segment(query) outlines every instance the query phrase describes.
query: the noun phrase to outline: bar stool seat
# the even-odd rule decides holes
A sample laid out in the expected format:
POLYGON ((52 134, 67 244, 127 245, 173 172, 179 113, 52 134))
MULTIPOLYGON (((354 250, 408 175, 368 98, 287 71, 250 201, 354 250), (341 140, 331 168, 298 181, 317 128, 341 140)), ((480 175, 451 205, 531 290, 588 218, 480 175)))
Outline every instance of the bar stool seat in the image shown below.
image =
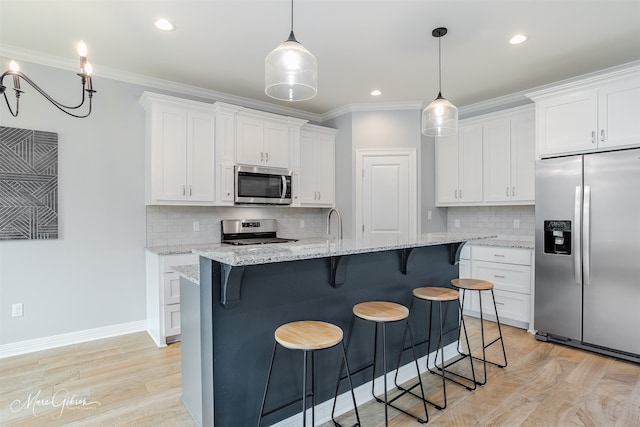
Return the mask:
POLYGON ((486 384, 487 378, 486 364, 489 363, 501 368, 507 367, 507 359, 503 336, 496 303, 493 283, 486 280, 467 278, 451 279, 451 284, 462 291, 462 307, 464 307, 464 303, 466 291, 478 291, 480 321, 481 325, 482 353, 482 358, 477 357, 472 355, 470 345, 469 348, 469 354, 465 353, 459 349, 459 353, 463 355, 482 362, 484 375, 483 381, 476 381, 477 385, 482 385, 486 384), (483 313, 482 298, 481 293, 484 291, 490 291, 498 330, 498 337, 486 344, 485 338, 484 317, 483 313), (498 362, 487 360, 486 349, 500 340, 503 357, 503 362, 498 362))
POLYGON ((329 348, 334 346, 341 342, 343 337, 343 333, 342 329, 335 325, 326 322, 316 321, 298 321, 285 324, 276 329, 274 336, 276 341, 284 347, 296 350, 316 350, 329 348))
MULTIPOLYGON (((369 301, 357 304, 352 308, 353 314, 350 326, 346 349, 347 353, 349 349, 349 343, 352 337, 353 328, 355 320, 359 319, 375 323, 373 357, 373 362, 350 373, 353 375, 363 371, 369 368, 373 368, 372 377, 372 395, 377 402, 385 404, 385 425, 388 426, 388 407, 391 407, 415 419, 420 423, 424 423, 428 422, 428 415, 423 392, 422 398, 425 414, 425 420, 405 410, 393 405, 393 402, 408 392, 403 391, 392 399, 388 400, 387 384, 386 361, 387 357, 386 328, 387 323, 402 321, 406 322, 409 316, 409 309, 401 304, 383 301, 369 301), (382 357, 384 392, 384 399, 379 399, 374 393, 377 363, 378 324, 381 326, 382 336, 382 357)), ((419 383, 422 392, 422 383, 415 353, 413 342, 409 326, 407 322, 405 328, 405 334, 408 329, 419 383)), ((332 413, 332 417, 334 424, 339 425, 335 419, 335 399, 332 413)), ((335 394, 337 396, 340 382, 344 377, 338 379, 335 394)), ((400 347, 404 346, 404 337, 400 347)), ((401 352, 398 357, 400 362, 401 352)))
MULTIPOLYGON (((275 341, 260 411, 258 422, 258 427, 260 426, 264 417, 287 407, 302 400, 303 426, 306 426, 307 398, 310 394, 312 400, 311 410, 312 420, 312 426, 315 425, 315 376, 314 351, 329 349, 343 342, 343 332, 341 328, 333 324, 321 321, 304 320, 291 322, 280 326, 274 332, 275 341), (280 406, 267 412, 264 411, 267 394, 272 373, 273 366, 278 345, 291 350, 303 350, 302 397, 280 406), (311 392, 307 393, 307 353, 311 354, 311 392)), ((342 350, 342 366, 346 366, 347 375, 358 426, 360 421, 346 356, 346 350, 343 343, 342 350)))
POLYGON ((412 295, 423 300, 434 301, 456 301, 459 297, 459 292, 453 289, 440 287, 423 287, 417 288, 412 291, 412 295))

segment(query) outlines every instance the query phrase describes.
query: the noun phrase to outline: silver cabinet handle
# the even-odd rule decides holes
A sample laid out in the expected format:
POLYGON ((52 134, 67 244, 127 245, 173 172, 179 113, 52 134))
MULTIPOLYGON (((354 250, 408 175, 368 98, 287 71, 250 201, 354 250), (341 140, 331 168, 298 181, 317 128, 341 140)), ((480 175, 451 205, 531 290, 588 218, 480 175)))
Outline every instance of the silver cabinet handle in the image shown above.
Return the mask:
POLYGON ((513 186, 512 189, 512 196, 515 196, 516 194, 515 186, 513 186))
POLYGON ((318 195, 318 200, 321 200, 321 193, 319 190, 318 195))
POLYGON ((591 134, 592 138, 592 144, 595 144, 596 142, 596 132, 594 131, 593 130, 591 134))
POLYGON ((461 188, 459 191, 459 198, 462 199, 463 197, 463 191, 461 188))
POLYGON ((505 303, 501 302, 497 302, 496 300, 496 305, 505 305, 505 303))
POLYGON ((600 141, 603 142, 605 141, 605 130, 603 129, 601 129, 600 134, 600 141))
POLYGON ((497 278, 505 279, 504 278, 506 277, 503 275, 495 275, 494 273, 494 277, 497 278))
POLYGON ((189 185, 189 196, 193 195, 192 194, 192 187, 193 186, 189 185))
POLYGON ((454 191, 454 198, 457 199, 458 197, 458 191, 456 188, 454 191))
POLYGON ((498 257, 503 258, 506 256, 503 254, 494 254, 494 257, 498 257))
POLYGON ((508 198, 509 194, 509 188, 507 185, 506 190, 506 195, 508 198))
POLYGON ((182 187, 182 195, 185 196, 186 194, 186 187, 184 184, 182 187))
POLYGON ((261 152, 261 162, 264 162, 264 152, 261 152))
POLYGON ((269 158, 269 154, 267 151, 265 154, 265 160, 268 164, 269 158))

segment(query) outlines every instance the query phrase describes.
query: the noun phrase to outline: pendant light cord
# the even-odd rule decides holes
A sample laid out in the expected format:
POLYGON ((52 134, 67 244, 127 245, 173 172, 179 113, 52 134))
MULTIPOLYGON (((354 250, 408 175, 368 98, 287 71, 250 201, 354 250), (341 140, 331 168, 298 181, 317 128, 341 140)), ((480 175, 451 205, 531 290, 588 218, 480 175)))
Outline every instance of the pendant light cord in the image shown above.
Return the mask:
POLYGON ((294 13, 293 8, 293 0, 291 0, 291 33, 293 33, 293 17, 294 13))
POLYGON ((439 47, 439 95, 437 96, 441 97, 441 55, 441 42, 442 36, 438 37, 439 47))

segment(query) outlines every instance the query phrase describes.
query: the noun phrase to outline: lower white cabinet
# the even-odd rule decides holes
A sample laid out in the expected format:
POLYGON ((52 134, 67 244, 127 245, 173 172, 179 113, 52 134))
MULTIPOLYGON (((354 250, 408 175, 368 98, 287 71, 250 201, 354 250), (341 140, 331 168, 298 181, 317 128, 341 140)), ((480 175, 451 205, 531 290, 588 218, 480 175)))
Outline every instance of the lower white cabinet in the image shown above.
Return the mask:
MULTIPOLYGON (((459 273, 460 278, 471 278, 491 281, 494 285, 494 291, 498 313, 501 322, 513 326, 529 329, 533 328, 532 295, 533 273, 532 250, 528 249, 481 246, 466 246, 461 254, 459 273)), ((480 310, 478 292, 467 292, 465 298, 465 313, 479 318, 480 310)), ((495 320, 493 303, 490 292, 481 292, 483 312, 487 319, 495 320)))
POLYGON ((198 256, 194 254, 183 254, 161 255, 147 250, 146 255, 146 283, 147 305, 147 331, 158 347, 165 347, 167 343, 179 340, 180 330, 180 276, 171 269, 175 266, 194 264, 198 263, 198 256))

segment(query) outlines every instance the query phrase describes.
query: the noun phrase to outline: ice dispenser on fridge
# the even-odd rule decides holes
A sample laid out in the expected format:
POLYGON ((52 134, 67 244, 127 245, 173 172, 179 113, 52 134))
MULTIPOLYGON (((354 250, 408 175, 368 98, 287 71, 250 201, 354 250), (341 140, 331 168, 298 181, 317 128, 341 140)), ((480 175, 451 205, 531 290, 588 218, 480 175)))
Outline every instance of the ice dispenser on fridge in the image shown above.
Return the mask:
POLYGON ((571 255, 571 221, 567 220, 544 220, 544 253, 548 254, 571 255))

